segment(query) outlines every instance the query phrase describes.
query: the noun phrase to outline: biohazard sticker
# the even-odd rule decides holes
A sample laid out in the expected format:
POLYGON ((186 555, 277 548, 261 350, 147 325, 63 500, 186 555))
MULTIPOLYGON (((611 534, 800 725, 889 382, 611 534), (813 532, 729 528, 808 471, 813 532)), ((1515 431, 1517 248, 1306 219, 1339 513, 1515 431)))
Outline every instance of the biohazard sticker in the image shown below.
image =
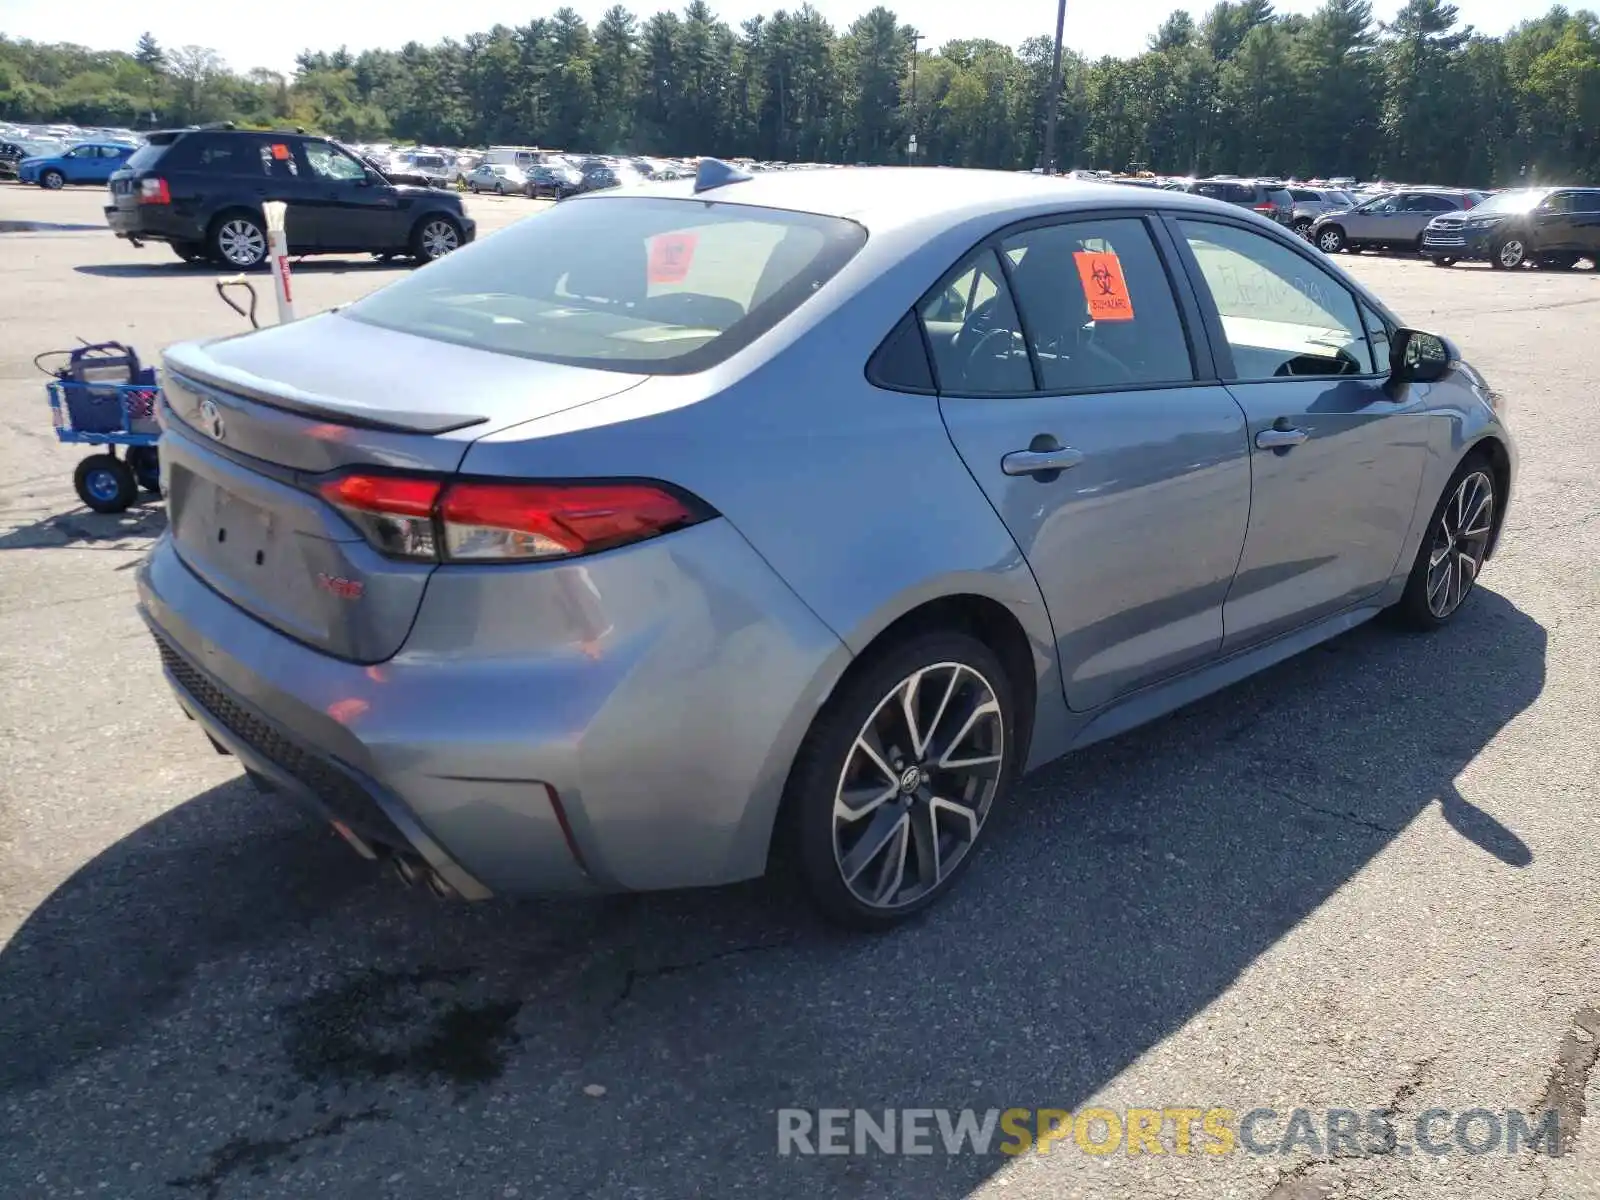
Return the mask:
POLYGON ((277 161, 285 161, 289 159, 290 153, 288 145, 279 143, 271 145, 271 154, 273 159, 277 161))
POLYGON ((698 238, 694 233, 667 233, 651 239, 649 252, 648 281, 652 284, 679 284, 686 280, 693 258, 698 238))
POLYGON ((1128 321, 1134 319, 1134 310, 1119 260, 1115 253, 1079 251, 1074 255, 1091 319, 1097 321, 1128 321))

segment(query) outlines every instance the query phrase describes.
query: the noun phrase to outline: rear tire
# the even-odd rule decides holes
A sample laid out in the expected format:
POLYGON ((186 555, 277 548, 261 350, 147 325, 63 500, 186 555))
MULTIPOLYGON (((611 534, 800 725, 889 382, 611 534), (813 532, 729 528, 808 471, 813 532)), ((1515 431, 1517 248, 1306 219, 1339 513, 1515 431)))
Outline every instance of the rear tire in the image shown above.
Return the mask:
POLYGON ((125 511, 137 497, 138 486, 133 472, 126 463, 110 454, 95 454, 87 457, 80 462, 74 473, 74 487, 81 501, 94 511, 109 514, 125 511))
POLYGON ((39 182, 40 187, 46 190, 59 190, 63 188, 66 182, 64 174, 58 170, 52 169, 43 172, 40 177, 39 182))
POLYGON ((1539 269, 1550 270, 1572 270, 1577 264, 1581 256, 1574 253, 1562 253, 1543 256, 1537 260, 1536 265, 1539 269))
POLYGON ((268 240, 264 220, 252 213, 240 209, 220 214, 213 222, 208 241, 208 254, 214 261, 241 270, 250 270, 261 266, 268 258, 268 240))
POLYGON ((1419 631, 1433 631, 1443 626, 1458 613, 1475 586, 1492 537, 1499 501, 1494 473, 1487 457, 1479 451, 1468 455, 1452 475, 1430 517, 1400 601, 1389 612, 1400 626, 1419 631))
POLYGON ((181 242, 172 244, 172 248, 175 254, 185 262, 190 264, 201 263, 207 261, 208 255, 204 246, 199 243, 181 242))
POLYGON ((971 859, 996 804, 1003 803, 1016 773, 1018 745, 1013 687, 1000 660, 987 645, 965 633, 933 630, 887 648, 844 680, 815 719, 792 768, 785 793, 775 852, 793 872, 817 909, 831 922, 861 930, 887 930, 928 907, 948 892, 971 859), (905 717, 907 695, 920 727, 912 728, 905 717))

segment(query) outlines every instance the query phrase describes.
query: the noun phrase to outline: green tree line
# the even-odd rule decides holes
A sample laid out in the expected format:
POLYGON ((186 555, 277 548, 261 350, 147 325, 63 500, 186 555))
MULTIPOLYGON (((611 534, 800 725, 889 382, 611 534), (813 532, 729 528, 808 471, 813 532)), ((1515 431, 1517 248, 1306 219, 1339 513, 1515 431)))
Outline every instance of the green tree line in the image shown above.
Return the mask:
MULTIPOLYGON (((642 18, 617 4, 591 26, 569 7, 527 22, 393 51, 306 50, 292 76, 261 69, 238 75, 205 47, 162 48, 147 34, 131 54, 0 38, 0 118, 138 126, 230 119, 257 125, 294 123, 352 140, 392 138, 435 144, 533 143, 579 150, 878 163, 907 161, 908 136, 917 134, 922 162, 998 168, 1039 166, 1050 84, 1051 39, 1040 35, 1016 48, 969 38, 914 53, 914 28, 881 5, 840 31, 807 4, 730 27, 702 0, 642 18)), ((1558 7, 1496 39, 1462 26, 1455 7, 1440 0, 1409 0, 1391 23, 1376 21, 1369 0, 1328 0, 1312 15, 1276 15, 1269 0, 1224 0, 1200 15, 1175 10, 1135 58, 1063 56, 1058 116, 1058 166, 1115 168, 1141 163, 1164 173, 1273 173, 1489 184, 1529 179, 1600 180, 1600 22, 1593 13, 1558 7)))

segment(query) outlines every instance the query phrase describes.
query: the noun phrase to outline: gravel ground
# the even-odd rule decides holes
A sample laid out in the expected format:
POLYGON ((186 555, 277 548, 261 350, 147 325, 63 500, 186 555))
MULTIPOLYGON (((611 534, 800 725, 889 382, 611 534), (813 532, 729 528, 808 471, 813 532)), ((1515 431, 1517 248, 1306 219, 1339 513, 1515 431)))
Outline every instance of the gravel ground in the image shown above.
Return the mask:
MULTIPOLYGON (((1600 1164, 1594 1055, 1600 1044, 1596 786, 1600 775, 1600 487, 1592 432, 1600 352, 1600 272, 1508 274, 1374 257, 1342 259, 1416 325, 1447 333, 1509 399, 1523 467, 1503 545, 1467 612, 1434 638, 1363 628, 1175 716, 1031 776, 998 821, 962 889, 920 923, 874 940, 817 928, 765 885, 595 901, 443 905, 407 891, 298 814, 253 793, 176 708, 133 606, 132 569, 165 521, 159 503, 103 518, 77 507, 69 482, 79 451, 54 443, 31 355, 77 338, 127 340, 151 356, 169 341, 241 328, 210 291, 212 272, 118 242, 101 228, 99 191, 56 193, 2 186, 0 230, 43 221, 58 228, 0 235, 0 892, 0 1192, 8 1197, 802 1197, 1236 1197, 1252 1200, 1600 1196, 1600 1164), (1085 1107, 1396 1108, 1403 1144, 1388 1154, 1082 1154, 1069 1141, 1048 1155, 778 1156, 775 1109, 1085 1107), (1562 1156, 1409 1152, 1410 1119, 1428 1109, 1525 1109, 1558 1104, 1574 1151, 1562 1156)), ((295 275, 302 313, 349 300, 397 276, 398 269, 355 262, 308 264, 295 275)), ((515 199, 470 201, 486 233, 534 210, 515 199)))

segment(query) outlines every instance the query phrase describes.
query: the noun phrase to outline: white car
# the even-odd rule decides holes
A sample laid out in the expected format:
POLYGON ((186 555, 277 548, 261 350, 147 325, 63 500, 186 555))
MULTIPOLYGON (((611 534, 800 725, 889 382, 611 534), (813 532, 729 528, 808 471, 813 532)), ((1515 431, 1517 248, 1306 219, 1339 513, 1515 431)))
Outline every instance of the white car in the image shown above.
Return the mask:
POLYGON ((466 175, 467 187, 474 193, 493 192, 500 195, 523 192, 527 185, 526 175, 520 168, 507 164, 481 164, 466 175))

